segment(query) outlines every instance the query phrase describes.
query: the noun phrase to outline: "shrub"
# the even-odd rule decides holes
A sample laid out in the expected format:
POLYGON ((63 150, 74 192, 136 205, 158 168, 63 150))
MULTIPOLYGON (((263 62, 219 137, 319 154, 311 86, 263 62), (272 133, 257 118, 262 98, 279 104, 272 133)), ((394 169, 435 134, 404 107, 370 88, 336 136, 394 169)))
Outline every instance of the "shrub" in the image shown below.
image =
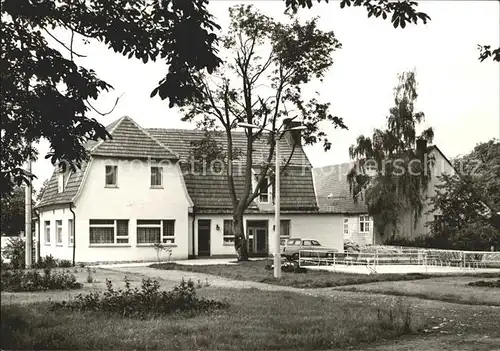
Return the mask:
POLYGON ((135 317, 144 318, 180 312, 189 313, 197 313, 217 309, 221 309, 227 307, 227 303, 197 297, 193 282, 191 280, 182 282, 171 291, 160 291, 160 287, 158 281, 145 278, 142 282, 141 288, 131 288, 129 279, 125 279, 125 290, 119 289, 115 291, 110 280, 106 279, 107 290, 103 293, 96 292, 92 292, 86 295, 79 294, 73 300, 53 303, 52 307, 56 309, 61 308, 80 311, 96 311, 114 313, 128 317, 135 317))
POLYGON ((54 258, 52 255, 48 255, 44 257, 40 257, 39 261, 34 264, 34 268, 35 268, 41 269, 50 268, 50 269, 58 267, 58 260, 54 259, 54 258))
POLYGON ((4 291, 19 292, 28 292, 39 291, 56 290, 77 289, 82 287, 82 284, 78 283, 74 275, 64 272, 52 272, 50 268, 45 268, 42 275, 36 270, 2 270, 1 279, 0 290, 4 291))
POLYGON ((25 264, 25 243, 23 239, 19 237, 13 237, 8 240, 7 244, 3 250, 2 249, 2 254, 5 258, 10 259, 10 265, 5 267, 6 269, 11 268, 15 269, 24 268, 25 264))
POLYGON ((72 262, 69 260, 60 260, 57 265, 58 267, 63 268, 68 268, 72 267, 72 262))
POLYGON ((487 281, 481 280, 483 281, 478 281, 472 282, 467 285, 471 286, 482 287, 496 288, 500 288, 500 279, 498 280, 487 281))

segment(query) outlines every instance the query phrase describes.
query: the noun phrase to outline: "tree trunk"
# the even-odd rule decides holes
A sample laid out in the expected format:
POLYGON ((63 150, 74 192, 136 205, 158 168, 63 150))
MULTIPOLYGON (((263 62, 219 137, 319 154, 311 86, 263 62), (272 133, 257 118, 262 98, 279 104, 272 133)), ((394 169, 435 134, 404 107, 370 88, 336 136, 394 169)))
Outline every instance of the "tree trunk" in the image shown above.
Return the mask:
POLYGON ((243 219, 243 213, 235 213, 233 216, 233 222, 235 239, 234 243, 238 258, 238 261, 248 261, 248 243, 244 232, 243 219))

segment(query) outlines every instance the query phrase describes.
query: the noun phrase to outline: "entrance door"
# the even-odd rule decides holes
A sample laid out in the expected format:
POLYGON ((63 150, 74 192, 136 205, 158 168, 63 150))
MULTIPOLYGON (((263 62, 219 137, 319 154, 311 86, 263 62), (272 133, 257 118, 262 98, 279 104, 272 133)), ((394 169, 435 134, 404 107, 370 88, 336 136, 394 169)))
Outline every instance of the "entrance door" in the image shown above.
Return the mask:
POLYGON ((200 219, 199 221, 198 219, 198 256, 210 256, 210 246, 211 228, 211 220, 204 220, 200 219))
POLYGON ((247 223, 248 245, 248 249, 249 255, 258 257, 261 256, 267 256, 268 252, 268 221, 252 221, 248 220, 247 223))

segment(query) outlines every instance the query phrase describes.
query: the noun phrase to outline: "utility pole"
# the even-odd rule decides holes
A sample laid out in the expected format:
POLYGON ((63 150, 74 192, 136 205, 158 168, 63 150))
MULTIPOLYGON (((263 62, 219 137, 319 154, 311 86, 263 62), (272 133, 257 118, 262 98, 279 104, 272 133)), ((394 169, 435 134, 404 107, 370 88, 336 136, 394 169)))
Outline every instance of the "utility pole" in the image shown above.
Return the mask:
POLYGON ((275 152, 276 150, 275 159, 275 199, 275 219, 274 252, 275 250, 274 259, 274 277, 278 279, 281 277, 281 263, 280 240, 280 188, 280 154, 279 135, 274 133, 275 152))
MULTIPOLYGON (((31 178, 25 188, 25 238, 25 264, 26 268, 32 268, 32 249, 33 245, 32 240, 33 240, 32 229, 32 183, 31 178)), ((26 170, 29 176, 31 176, 31 161, 28 157, 26 170)))

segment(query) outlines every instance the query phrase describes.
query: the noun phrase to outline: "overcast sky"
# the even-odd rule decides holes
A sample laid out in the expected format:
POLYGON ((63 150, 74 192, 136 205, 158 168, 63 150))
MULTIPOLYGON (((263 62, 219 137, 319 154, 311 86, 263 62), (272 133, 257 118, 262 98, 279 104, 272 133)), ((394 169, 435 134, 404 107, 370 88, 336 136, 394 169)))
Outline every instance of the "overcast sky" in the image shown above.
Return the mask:
MULTIPOLYGON (((324 128, 334 145, 329 152, 324 152, 319 145, 305 149, 314 167, 349 161, 348 148, 360 134, 370 135, 374 128, 382 128, 393 101, 393 89, 397 81, 397 74, 405 70, 416 69, 419 90, 418 109, 426 114, 425 127, 432 126, 435 131, 435 142, 449 158, 470 151, 477 143, 500 137, 500 64, 491 61, 479 62, 477 44, 490 44, 496 47, 500 46, 500 6, 498 1, 419 1, 419 10, 428 14, 433 19, 427 24, 411 25, 403 29, 394 29, 389 20, 367 18, 366 9, 354 8, 340 9, 338 0, 326 4, 315 4, 311 10, 301 10, 303 19, 320 15, 320 28, 333 31, 342 44, 342 49, 334 53, 334 64, 323 83, 312 86, 321 93, 321 99, 331 102, 333 115, 341 116, 349 127, 349 131, 324 128)), ((128 115, 145 127, 194 128, 193 124, 183 123, 177 110, 168 108, 168 103, 156 97, 151 99, 149 94, 166 72, 166 67, 160 63, 143 64, 135 59, 129 60, 112 52, 98 42, 87 45, 76 45, 78 52, 87 56, 77 62, 95 70, 100 78, 111 84, 116 89, 102 96, 94 105, 102 111, 110 110, 117 96, 123 95, 113 113, 104 117, 92 115, 105 125, 124 115, 128 115)), ((42 142, 38 150, 42 153, 32 169, 38 178, 33 185, 37 188, 52 174, 52 165, 44 157, 48 150, 48 143, 42 142)), ((210 0, 209 8, 224 30, 228 22, 228 7, 241 3, 240 1, 210 0)), ((279 19, 285 9, 284 1, 252 1, 265 14, 279 19)), ((59 37, 66 42, 70 38, 59 37)))

